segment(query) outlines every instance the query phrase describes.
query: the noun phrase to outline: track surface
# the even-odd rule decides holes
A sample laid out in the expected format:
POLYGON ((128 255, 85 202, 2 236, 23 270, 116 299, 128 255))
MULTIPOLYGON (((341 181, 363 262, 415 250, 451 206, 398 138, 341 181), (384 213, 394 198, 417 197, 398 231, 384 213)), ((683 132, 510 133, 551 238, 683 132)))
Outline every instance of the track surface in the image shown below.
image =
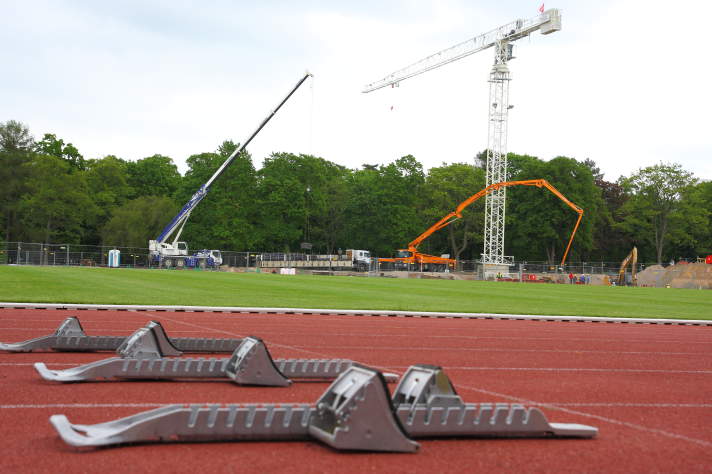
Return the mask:
POLYGON ((518 402, 540 406, 551 422, 580 423, 599 427, 599 437, 592 440, 423 440, 418 454, 338 453, 317 442, 262 442, 150 444, 80 451, 64 445, 47 420, 51 414, 65 413, 71 422, 89 424, 115 419, 166 404, 189 403, 314 402, 328 385, 321 383, 296 383, 290 388, 246 388, 223 382, 103 382, 62 385, 41 380, 31 365, 39 360, 58 370, 112 356, 108 353, 0 353, 0 426, 3 430, 3 458, 0 464, 4 472, 94 472, 122 465, 133 471, 206 472, 461 472, 709 472, 712 468, 712 331, 709 327, 578 323, 471 319, 442 319, 363 316, 92 311, 0 309, 0 342, 15 342, 52 333, 61 321, 71 315, 78 315, 88 335, 128 335, 151 319, 160 320, 171 337, 239 337, 253 334, 263 338, 275 358, 302 357, 349 358, 401 374, 413 362, 443 365, 465 402, 518 402))

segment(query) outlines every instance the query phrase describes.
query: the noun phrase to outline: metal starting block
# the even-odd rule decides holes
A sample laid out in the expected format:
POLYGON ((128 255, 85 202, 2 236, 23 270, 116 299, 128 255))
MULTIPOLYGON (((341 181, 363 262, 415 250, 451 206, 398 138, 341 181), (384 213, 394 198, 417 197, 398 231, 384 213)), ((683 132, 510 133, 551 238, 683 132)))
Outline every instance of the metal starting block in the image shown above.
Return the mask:
MULTIPOLYGON (((0 350, 15 352, 30 352, 36 350, 52 350, 68 352, 116 351, 126 340, 127 336, 86 336, 78 317, 70 317, 62 322, 54 334, 16 343, 0 343, 0 350)), ((161 327, 166 339, 178 352, 222 353, 232 353, 239 345, 242 339, 218 338, 168 338, 161 327)), ((159 322, 151 321, 148 325, 160 326, 159 322)))
POLYGON ((516 404, 465 404, 455 392, 448 378, 440 368, 426 365, 412 366, 400 381, 391 401, 385 378, 376 370, 357 365, 353 365, 336 379, 314 405, 257 404, 192 406, 170 405, 109 422, 92 425, 71 424, 65 415, 52 415, 49 421, 68 445, 81 447, 147 442, 242 440, 306 440, 315 438, 336 449, 349 450, 399 452, 416 452, 420 445, 412 438, 452 437, 549 437, 592 438, 597 435, 597 428, 578 424, 549 423, 540 410, 516 404))
MULTIPOLYGON (((166 379, 227 378, 240 385, 287 386, 291 384, 290 379, 308 379, 333 380, 352 365, 354 361, 343 359, 273 359, 262 340, 254 337, 245 337, 230 358, 215 358, 165 357, 180 355, 180 351, 173 346, 160 325, 151 323, 128 337, 116 352, 118 356, 63 370, 50 370, 41 361, 33 365, 43 379, 61 382, 75 382, 106 379, 166 379)), ((397 374, 388 374, 390 381, 398 381, 397 374)))

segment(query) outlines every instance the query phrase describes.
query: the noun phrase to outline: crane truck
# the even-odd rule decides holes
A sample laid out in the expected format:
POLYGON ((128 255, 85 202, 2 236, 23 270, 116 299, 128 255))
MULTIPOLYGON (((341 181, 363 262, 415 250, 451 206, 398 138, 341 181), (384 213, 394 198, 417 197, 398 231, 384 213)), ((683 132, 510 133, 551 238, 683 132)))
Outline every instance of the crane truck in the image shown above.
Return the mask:
POLYGON ((543 179, 533 180, 508 181, 492 184, 468 198, 458 205, 456 209, 445 216, 408 244, 408 248, 398 250, 394 258, 379 258, 379 263, 393 263, 397 269, 429 271, 455 270, 456 260, 445 256, 441 257, 420 253, 417 248, 422 242, 435 232, 449 225, 461 217, 464 209, 482 197, 503 188, 520 185, 542 187, 547 189, 578 213, 578 218, 561 261, 561 266, 564 265, 573 240, 583 215, 583 209, 571 202, 552 185, 543 179))
POLYGON ((257 128, 222 164, 206 183, 202 185, 180 211, 162 231, 155 240, 149 240, 149 252, 152 263, 164 268, 179 267, 217 267, 222 264, 222 258, 220 250, 212 250, 204 249, 190 255, 186 242, 178 240, 191 213, 205 196, 214 182, 247 146, 277 112, 306 80, 312 75, 307 71, 303 76, 277 106, 260 124, 257 128), (172 241, 168 241, 172 237, 172 241))

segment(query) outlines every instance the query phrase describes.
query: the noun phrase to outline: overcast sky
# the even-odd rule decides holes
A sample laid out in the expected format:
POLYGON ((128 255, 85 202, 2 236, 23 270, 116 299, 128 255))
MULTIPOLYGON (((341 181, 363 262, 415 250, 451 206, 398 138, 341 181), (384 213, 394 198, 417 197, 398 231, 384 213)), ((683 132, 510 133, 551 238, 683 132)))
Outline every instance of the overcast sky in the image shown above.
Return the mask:
MULTIPOLYGON (((422 1, 178 1, 70 1, 0 0, 0 123, 13 118, 28 125, 37 139, 48 132, 74 144, 87 159, 113 154, 131 161, 158 153, 172 157, 183 173, 189 155, 214 150, 225 138, 243 142, 307 69, 316 76, 302 87, 252 143, 249 149, 257 167, 272 152, 310 153, 355 169, 367 164, 385 164, 412 153, 427 169, 445 163, 472 162, 474 155, 487 147, 488 75, 494 56, 490 49, 401 83, 399 87, 362 94, 362 86, 428 55, 512 21, 537 16, 541 1, 502 0, 495 2, 456 0, 422 1)), ((604 0, 593 2, 560 0, 545 7, 562 9, 562 31, 544 37, 538 33, 517 42, 511 69, 509 151, 534 155, 547 160, 560 155, 596 161, 610 181, 661 161, 679 163, 702 179, 712 179, 712 101, 709 21, 712 17, 712 1, 604 0)))

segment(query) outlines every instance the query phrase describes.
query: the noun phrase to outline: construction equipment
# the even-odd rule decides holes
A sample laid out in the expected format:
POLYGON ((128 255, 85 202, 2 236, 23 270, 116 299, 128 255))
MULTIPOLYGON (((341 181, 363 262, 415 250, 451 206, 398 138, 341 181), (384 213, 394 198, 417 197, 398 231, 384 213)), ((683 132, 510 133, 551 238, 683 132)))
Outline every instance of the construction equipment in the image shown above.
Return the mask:
POLYGON ((116 420, 92 425, 71 424, 65 415, 52 415, 50 421, 62 439, 69 445, 80 447, 113 445, 140 442, 204 441, 233 440, 302 440, 317 439, 338 450, 351 450, 393 452, 416 452, 420 445, 412 438, 461 437, 548 438, 552 437, 591 438, 597 436, 598 428, 577 424, 549 423, 541 410, 517 404, 495 403, 464 403, 441 368, 427 365, 411 366, 401 380, 392 398, 381 372, 354 364, 336 379, 314 405, 268 403, 237 405, 170 405, 116 420))
POLYGON ((243 152, 252 140, 311 74, 307 72, 277 106, 260 124, 257 128, 222 164, 205 184, 203 184, 155 240, 149 240, 149 250, 152 262, 162 267, 168 268, 175 267, 216 267, 222 264, 222 257, 220 251, 205 249, 188 256, 188 247, 186 243, 178 240, 191 213, 205 196, 214 182, 234 160, 238 156, 243 152), (173 236, 172 242, 167 241, 173 236))
MULTIPOLYGON (((149 324, 128 337, 117 350, 118 356, 63 370, 50 370, 41 361, 33 365, 44 380, 60 382, 76 382, 112 379, 186 379, 222 378, 231 380, 240 385, 287 386, 291 384, 291 379, 332 380, 353 365, 354 361, 343 359, 281 359, 273 360, 263 341, 259 338, 249 337, 242 339, 230 358, 199 358, 167 357, 181 355, 180 351, 172 345, 160 324, 149 324)), ((397 374, 387 374, 388 381, 397 381, 397 374)))
POLYGON ((545 179, 532 180, 510 181, 492 184, 468 198, 458 205, 456 209, 445 216, 408 244, 408 248, 399 250, 395 258, 380 258, 378 262, 391 262, 409 269, 416 269, 420 267, 421 271, 425 268, 434 268, 443 267, 453 269, 456 263, 454 259, 434 256, 418 252, 417 248, 423 241, 435 232, 449 225, 461 217, 464 209, 482 197, 511 186, 534 186, 547 189, 578 213, 578 218, 571 235, 561 261, 561 267, 565 264, 568 253, 584 212, 580 207, 570 201, 545 179))
POLYGON ((619 286, 624 286, 626 283, 626 270, 629 264, 631 267, 631 286, 637 286, 637 274, 636 274, 638 254, 637 247, 634 246, 629 254, 625 258, 622 263, 620 267, 618 279, 617 284, 619 286))
MULTIPOLYGON (((431 55, 424 59, 399 70, 378 81, 368 84, 362 92, 367 93, 402 81, 486 49, 493 47, 495 52, 495 61, 489 76, 490 89, 489 94, 489 124, 487 154, 486 185, 507 181, 507 144, 508 112, 512 107, 509 103, 509 84, 511 80, 507 63, 513 56, 513 42, 528 36, 538 30, 545 35, 561 30, 561 15, 559 9, 550 9, 542 12, 539 16, 526 20, 520 19, 431 55)), ((500 188, 486 198, 484 247, 482 255, 482 264, 502 264, 511 263, 512 257, 504 257, 505 206, 506 188, 500 188)))
MULTIPOLYGON (((87 336, 78 318, 74 317, 69 317, 62 322, 54 334, 16 343, 0 343, 0 350, 15 352, 30 352, 38 350, 51 350, 67 352, 117 351, 128 338, 124 336, 87 336)), ((183 352, 218 353, 232 353, 241 343, 243 339, 217 338, 168 338, 159 322, 151 321, 144 327, 154 328, 159 336, 166 355, 179 355, 183 352)))

